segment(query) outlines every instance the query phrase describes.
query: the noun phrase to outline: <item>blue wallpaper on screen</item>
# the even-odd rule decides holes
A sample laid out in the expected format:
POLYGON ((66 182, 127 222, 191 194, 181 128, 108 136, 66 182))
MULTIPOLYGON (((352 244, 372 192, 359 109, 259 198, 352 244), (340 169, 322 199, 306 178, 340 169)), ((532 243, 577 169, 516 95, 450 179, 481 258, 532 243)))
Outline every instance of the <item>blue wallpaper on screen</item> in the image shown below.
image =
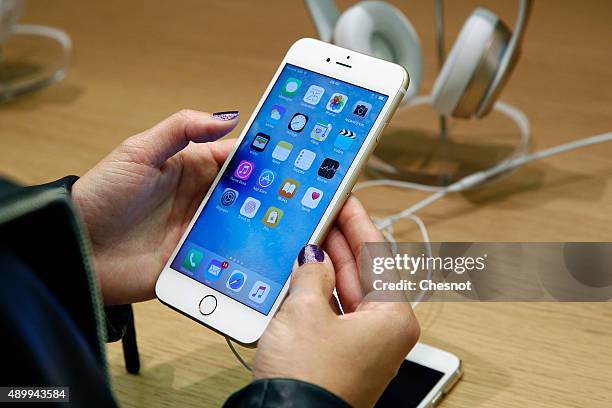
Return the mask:
POLYGON ((172 264, 172 268, 189 276, 267 315, 289 275, 294 261, 301 247, 307 243, 386 101, 387 96, 317 73, 288 64, 284 68, 243 141, 172 264), (283 192, 286 178, 291 180, 283 192), (255 204, 245 205, 245 199, 255 204), (311 168, 305 168, 312 159, 311 168))

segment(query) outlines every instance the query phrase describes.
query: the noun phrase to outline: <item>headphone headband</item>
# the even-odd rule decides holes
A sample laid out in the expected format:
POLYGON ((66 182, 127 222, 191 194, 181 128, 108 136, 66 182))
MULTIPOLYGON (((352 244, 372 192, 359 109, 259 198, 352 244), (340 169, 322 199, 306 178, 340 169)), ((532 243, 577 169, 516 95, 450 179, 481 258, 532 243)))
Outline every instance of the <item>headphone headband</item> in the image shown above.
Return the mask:
MULTIPOLYGON (((494 75, 479 102, 476 106, 476 111, 471 113, 477 117, 485 116, 491 109, 497 97, 509 75, 514 65, 517 61, 532 5, 532 0, 520 0, 517 19, 504 51, 502 51, 502 55, 494 75)), ((313 20, 320 37, 324 41, 331 42, 333 39, 335 27, 340 17, 340 13, 337 7, 335 0, 305 0, 306 6, 313 20)))
POLYGON ((333 38, 334 27, 339 18, 340 13, 334 0, 305 0, 305 4, 312 18, 321 40, 327 42, 331 42, 333 38))
POLYGON ((532 0, 520 0, 518 15, 507 49, 504 53, 498 69, 479 106, 476 116, 479 117, 485 116, 491 109, 498 93, 500 92, 505 82, 508 78, 509 73, 516 62, 519 53, 529 17, 531 12, 532 0))

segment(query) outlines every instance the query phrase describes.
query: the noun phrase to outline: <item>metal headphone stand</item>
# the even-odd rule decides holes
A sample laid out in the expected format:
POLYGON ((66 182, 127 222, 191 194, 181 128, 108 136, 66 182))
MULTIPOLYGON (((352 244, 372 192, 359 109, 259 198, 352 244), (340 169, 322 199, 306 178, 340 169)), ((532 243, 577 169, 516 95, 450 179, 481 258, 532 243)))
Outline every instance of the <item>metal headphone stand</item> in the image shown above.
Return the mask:
MULTIPOLYGON (((445 59, 444 34, 444 17, 443 0, 435 0, 435 30, 437 55, 439 70, 442 69, 445 59)), ((440 137, 441 142, 446 142, 448 139, 447 116, 440 113, 439 117, 440 137)))

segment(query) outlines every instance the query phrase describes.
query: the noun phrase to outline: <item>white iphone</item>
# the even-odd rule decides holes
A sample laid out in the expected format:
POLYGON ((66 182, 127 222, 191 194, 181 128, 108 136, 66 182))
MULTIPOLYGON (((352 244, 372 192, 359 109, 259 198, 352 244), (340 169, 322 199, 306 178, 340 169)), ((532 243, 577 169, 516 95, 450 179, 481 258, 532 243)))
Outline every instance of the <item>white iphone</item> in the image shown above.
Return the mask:
POLYGON ((418 408, 435 407, 457 382, 462 377, 461 362, 457 356, 443 350, 421 343, 417 343, 402 364, 397 374, 386 389, 374 408, 418 408))
POLYGON ((312 39, 302 39, 292 45, 244 128, 235 148, 223 166, 157 281, 156 293, 161 302, 244 345, 258 340, 286 294, 293 263, 300 249, 307 243, 320 243, 351 190, 360 172, 377 143, 383 128, 393 115, 408 86, 408 75, 401 66, 312 39))

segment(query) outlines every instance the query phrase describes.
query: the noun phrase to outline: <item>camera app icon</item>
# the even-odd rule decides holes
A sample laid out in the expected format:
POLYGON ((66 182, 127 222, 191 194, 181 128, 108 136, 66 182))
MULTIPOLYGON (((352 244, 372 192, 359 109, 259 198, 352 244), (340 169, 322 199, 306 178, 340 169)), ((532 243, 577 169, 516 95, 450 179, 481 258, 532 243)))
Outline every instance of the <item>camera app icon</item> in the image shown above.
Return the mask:
POLYGON ((365 117, 372 107, 372 105, 366 102, 362 101, 357 101, 353 108, 353 114, 357 116, 364 117, 365 117))

